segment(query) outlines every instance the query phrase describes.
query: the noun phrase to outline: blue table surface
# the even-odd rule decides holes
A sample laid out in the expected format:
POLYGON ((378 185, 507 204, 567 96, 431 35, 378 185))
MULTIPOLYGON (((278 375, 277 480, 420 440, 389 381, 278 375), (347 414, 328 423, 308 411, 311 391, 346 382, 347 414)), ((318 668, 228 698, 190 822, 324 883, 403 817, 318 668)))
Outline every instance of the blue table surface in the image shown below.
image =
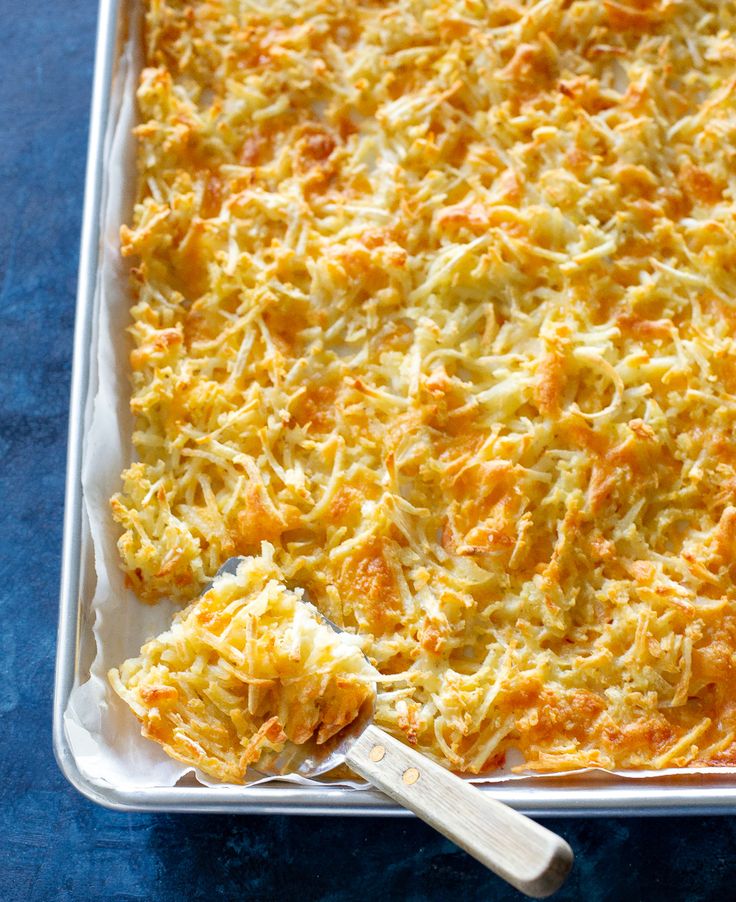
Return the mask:
MULTIPOLYGON (((56 767, 51 748, 51 703, 61 537, 67 416, 77 263, 96 14, 95 0, 73 0, 51 5, 34 0, 0 0, 0 493, 0 900, 73 900, 294 899, 509 900, 522 898, 445 840, 414 820, 119 814, 94 806, 68 785, 56 767)), ((577 853, 576 867, 559 900, 736 900, 735 818, 675 818, 553 821, 577 853)))

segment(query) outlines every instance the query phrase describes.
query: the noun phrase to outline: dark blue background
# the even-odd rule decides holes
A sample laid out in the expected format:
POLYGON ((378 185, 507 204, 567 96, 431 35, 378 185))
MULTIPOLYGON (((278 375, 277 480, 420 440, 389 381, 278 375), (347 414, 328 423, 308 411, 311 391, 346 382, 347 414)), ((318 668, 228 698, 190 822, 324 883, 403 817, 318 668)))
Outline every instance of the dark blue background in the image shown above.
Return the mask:
MULTIPOLYGON (((117 814, 95 807, 64 782, 52 756, 50 726, 73 314, 96 10, 94 0, 39 1, 0 0, 0 536, 0 900, 181 900, 247 899, 507 900, 522 898, 419 822, 409 820, 117 814)), ((685 819, 611 819, 554 822, 578 854, 574 874, 557 900, 736 900, 735 827, 734 818, 685 819)))

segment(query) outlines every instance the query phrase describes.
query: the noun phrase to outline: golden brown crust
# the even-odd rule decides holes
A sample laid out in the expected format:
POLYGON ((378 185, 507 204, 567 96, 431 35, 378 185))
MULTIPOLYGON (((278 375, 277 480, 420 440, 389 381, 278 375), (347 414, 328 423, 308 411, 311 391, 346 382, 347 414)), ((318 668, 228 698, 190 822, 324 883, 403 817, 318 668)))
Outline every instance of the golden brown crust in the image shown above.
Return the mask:
POLYGON ((377 711, 378 722, 461 771, 494 768, 508 750, 522 748, 529 768, 552 770, 590 765, 657 768, 732 760, 736 729, 725 686, 731 686, 736 535, 736 182, 729 138, 736 123, 734 11, 717 0, 538 2, 278 0, 263 4, 168 0, 148 5, 145 68, 139 90, 140 192, 132 224, 122 232, 123 251, 135 260, 132 359, 138 461, 127 471, 112 510, 123 529, 120 548, 129 581, 144 600, 193 598, 226 557, 270 538, 280 567, 335 621, 360 634, 388 682, 377 711))

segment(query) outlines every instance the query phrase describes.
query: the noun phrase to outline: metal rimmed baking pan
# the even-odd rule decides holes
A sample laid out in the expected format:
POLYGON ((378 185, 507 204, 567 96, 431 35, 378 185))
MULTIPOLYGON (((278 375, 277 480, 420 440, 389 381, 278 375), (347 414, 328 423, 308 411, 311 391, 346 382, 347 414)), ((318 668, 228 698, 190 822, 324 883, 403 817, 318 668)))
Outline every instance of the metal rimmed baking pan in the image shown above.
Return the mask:
MULTIPOLYGON (((100 254, 102 201, 105 189, 107 134, 112 98, 119 83, 121 53, 130 28, 131 5, 123 0, 101 0, 100 4, 82 231, 70 408, 64 531, 52 741, 59 766, 70 782, 87 797, 107 807, 120 810, 376 815, 409 815, 375 790, 356 791, 342 786, 273 783, 248 787, 205 787, 192 782, 164 788, 131 791, 85 778, 66 735, 63 716, 73 687, 86 681, 94 652, 90 606, 95 584, 94 563, 82 493, 82 456, 90 397, 95 316, 94 301, 100 254)), ((523 779, 484 786, 483 790, 517 809, 536 816, 575 815, 731 813, 736 809, 736 777, 722 771, 704 775, 683 774, 651 778, 626 778, 601 774, 523 779)))

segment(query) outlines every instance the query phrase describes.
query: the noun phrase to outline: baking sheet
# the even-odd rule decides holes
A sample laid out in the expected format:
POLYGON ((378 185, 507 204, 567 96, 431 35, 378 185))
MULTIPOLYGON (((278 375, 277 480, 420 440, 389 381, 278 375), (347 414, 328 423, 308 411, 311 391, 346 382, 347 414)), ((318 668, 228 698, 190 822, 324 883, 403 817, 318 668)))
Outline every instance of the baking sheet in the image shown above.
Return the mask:
MULTIPOLYGON (((109 668, 136 654, 143 642, 167 628, 178 607, 164 602, 152 607, 143 604, 126 588, 116 546, 118 529, 109 513, 109 497, 120 488, 120 474, 132 458, 129 400, 127 328, 130 302, 128 268, 119 251, 119 226, 130 219, 135 190, 135 142, 130 131, 135 123, 135 90, 141 63, 139 4, 130 6, 130 28, 114 82, 104 140, 105 169, 102 196, 99 264, 93 301, 89 383, 86 408, 82 479, 84 507, 94 550, 96 589, 90 606, 96 649, 87 680, 73 687, 63 716, 66 740, 83 779, 95 784, 106 784, 126 793, 172 787, 193 776, 207 786, 209 781, 186 766, 167 757, 159 746, 141 737, 138 723, 111 689, 105 675, 109 668)), ((651 778, 733 775, 735 768, 683 768, 657 771, 598 772, 598 776, 627 781, 651 778)), ((512 774, 507 770, 478 778, 477 782, 504 784, 520 780, 554 782, 554 775, 512 774)), ((575 771, 558 775, 567 784, 576 776, 595 777, 595 771, 575 771)), ((362 783, 332 783, 357 790, 364 788, 362 783)), ((291 782, 323 785, 293 776, 291 782)), ((233 791, 247 792, 248 788, 233 787, 233 791)), ((248 786, 268 781, 256 780, 248 786)))

